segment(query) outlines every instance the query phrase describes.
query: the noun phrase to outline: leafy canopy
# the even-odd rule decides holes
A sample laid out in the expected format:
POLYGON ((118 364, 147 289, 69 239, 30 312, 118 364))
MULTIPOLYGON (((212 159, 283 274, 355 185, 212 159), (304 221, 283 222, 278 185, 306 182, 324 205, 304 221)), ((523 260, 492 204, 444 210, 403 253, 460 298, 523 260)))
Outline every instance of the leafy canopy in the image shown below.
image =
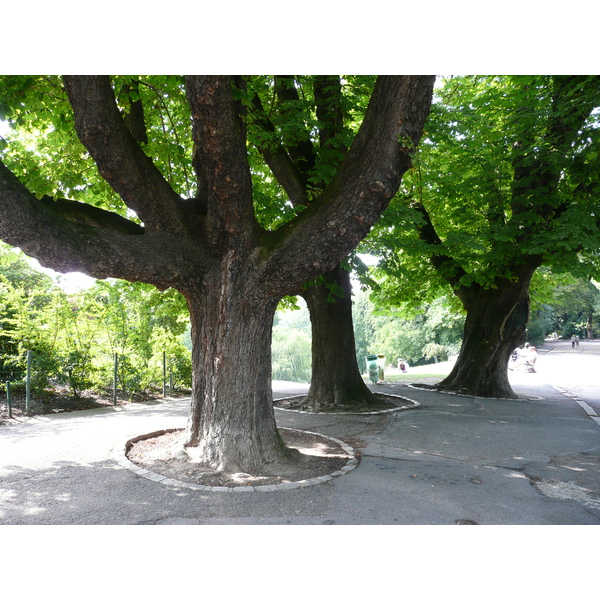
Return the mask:
POLYGON ((600 212, 600 129, 600 84, 597 77, 503 76, 446 78, 437 93, 414 168, 404 177, 403 186, 363 247, 383 257, 375 274, 380 283, 380 300, 407 301, 413 305, 436 296, 444 289, 474 285, 493 288, 500 279, 513 279, 523 265, 532 262, 548 265, 557 273, 567 271, 587 277, 600 271, 598 251, 600 212))

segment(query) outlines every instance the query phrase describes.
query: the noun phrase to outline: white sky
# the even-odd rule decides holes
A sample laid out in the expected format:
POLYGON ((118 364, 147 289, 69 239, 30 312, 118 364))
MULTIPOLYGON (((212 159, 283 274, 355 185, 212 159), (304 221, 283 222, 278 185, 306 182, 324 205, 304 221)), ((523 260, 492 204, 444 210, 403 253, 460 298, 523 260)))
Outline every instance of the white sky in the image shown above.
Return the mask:
POLYGON ((73 272, 65 274, 59 273, 53 270, 41 266, 37 260, 33 258, 28 258, 28 261, 31 266, 37 270, 49 276, 67 293, 75 293, 82 290, 87 289, 93 286, 96 280, 82 273, 77 272, 73 272))
MULTIPOLYGON (((212 74, 260 72, 394 74, 440 73, 473 74, 593 73, 597 71, 597 27, 600 5, 585 0, 573 0, 567 5, 539 0, 506 0, 500 5, 473 0, 431 0, 425 4, 371 0, 368 5, 346 4, 339 1, 305 0, 301 5, 273 0, 256 0, 251 3, 236 0, 226 3, 193 3, 171 0, 165 17, 157 19, 155 11, 139 11, 139 3, 105 0, 100 11, 95 3, 84 4, 77 0, 56 0, 51 3, 34 0, 27 13, 26 32, 19 25, 2 28, 3 48, 21 50, 3 54, 1 69, 5 74, 141 72, 148 74, 187 72, 212 74), (108 43, 117 13, 121 29, 143 31, 145 40, 156 40, 155 50, 141 52, 138 36, 123 37, 117 45, 108 43), (201 36, 196 25, 203 24, 201 36)), ((21 3, 3 3, 3 23, 18 24, 23 22, 23 8, 21 3)))

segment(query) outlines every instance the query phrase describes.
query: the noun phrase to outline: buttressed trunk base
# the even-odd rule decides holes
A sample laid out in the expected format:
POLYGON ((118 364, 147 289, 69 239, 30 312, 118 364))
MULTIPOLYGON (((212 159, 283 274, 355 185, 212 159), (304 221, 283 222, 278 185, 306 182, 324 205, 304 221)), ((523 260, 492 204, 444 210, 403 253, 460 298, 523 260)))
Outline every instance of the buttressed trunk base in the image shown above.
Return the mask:
POLYGON ((277 302, 260 296, 259 289, 253 290, 247 286, 237 287, 230 271, 222 277, 206 278, 215 282, 201 293, 187 298, 191 317, 193 374, 192 398, 184 445, 191 458, 206 467, 217 471, 258 473, 265 465, 289 460, 292 454, 284 445, 276 428, 271 387, 271 344, 273 320, 277 302), (247 293, 239 293, 244 287, 247 293))
POLYGON ((494 289, 474 288, 457 292, 467 310, 463 342, 459 356, 450 374, 435 387, 439 389, 483 397, 514 398, 518 397, 511 387, 508 377, 508 362, 513 349, 524 341, 530 308, 529 291, 530 274, 525 280, 507 283, 494 289))

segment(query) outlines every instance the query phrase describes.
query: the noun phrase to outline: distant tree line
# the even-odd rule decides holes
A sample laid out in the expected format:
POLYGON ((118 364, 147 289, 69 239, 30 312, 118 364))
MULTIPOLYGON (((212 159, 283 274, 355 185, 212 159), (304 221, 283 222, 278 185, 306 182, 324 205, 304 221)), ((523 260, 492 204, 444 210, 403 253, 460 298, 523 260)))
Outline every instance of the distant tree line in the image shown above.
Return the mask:
MULTIPOLYGON (((371 354, 385 354, 387 365, 396 366, 399 358, 414 366, 445 361, 458 354, 462 341, 465 313, 452 296, 441 296, 417 308, 381 306, 377 304, 377 296, 366 290, 359 290, 353 295, 353 318, 358 366, 364 371, 367 356, 371 354)), ((573 335, 590 339, 598 336, 596 323, 600 314, 600 290, 596 284, 588 280, 565 276, 558 278, 546 270, 541 269, 532 286, 533 309, 527 332, 527 341, 538 346, 554 333, 560 338, 569 338, 573 335)), ((311 379, 311 326, 308 311, 304 306, 296 310, 286 309, 277 312, 273 332, 273 379, 307 382, 311 379)))

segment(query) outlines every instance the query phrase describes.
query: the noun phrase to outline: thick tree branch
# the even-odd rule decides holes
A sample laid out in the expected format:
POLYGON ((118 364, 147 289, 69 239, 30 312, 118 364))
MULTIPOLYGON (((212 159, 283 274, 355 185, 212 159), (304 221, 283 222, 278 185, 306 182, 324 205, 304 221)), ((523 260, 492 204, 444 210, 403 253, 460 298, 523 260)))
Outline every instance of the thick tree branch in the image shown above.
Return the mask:
MULTIPOLYGON (((315 165, 315 158, 310 134, 307 130, 305 136, 301 139, 293 139, 288 136, 284 138, 283 142, 289 153, 292 160, 299 170, 305 175, 311 171, 315 165)), ((293 76, 275 76, 275 92, 280 103, 280 109, 283 115, 296 110, 300 100, 293 76)))
MULTIPOLYGON (((254 94, 252 100, 254 123, 272 139, 266 140, 257 147, 279 183, 283 187, 292 203, 297 206, 308 206, 308 183, 315 166, 314 150, 308 131, 304 141, 288 140, 290 151, 288 152, 280 139, 276 139, 276 128, 267 116, 258 94, 254 94)), ((319 140, 322 149, 327 147, 336 134, 343 129, 343 112, 341 102, 341 85, 339 76, 315 76, 314 91, 317 117, 319 121, 319 140)), ((300 101, 293 83, 293 78, 279 76, 276 80, 277 93, 283 113, 291 112, 291 108, 286 108, 286 103, 300 101)))
POLYGON ((421 136, 425 120, 429 113, 435 76, 383 76, 378 79, 362 125, 338 173, 320 197, 292 221, 273 232, 268 232, 263 238, 267 253, 257 253, 256 258, 270 275, 265 279, 271 283, 274 293, 287 293, 318 274, 333 269, 366 235, 398 189, 403 174, 411 166, 411 155, 421 136))
POLYGON ((186 228, 185 219, 180 207, 180 198, 170 186, 148 156, 143 152, 126 125, 117 107, 109 78, 104 76, 64 76, 64 85, 75 115, 75 126, 80 139, 96 163, 100 173, 120 196, 128 207, 135 211, 149 231, 163 229, 175 232, 183 232, 186 228))
MULTIPOLYGON (((469 285, 460 284, 462 279, 467 273, 455 258, 444 252, 444 244, 434 227, 428 212, 421 202, 415 202, 412 207, 422 216, 422 223, 416 225, 419 237, 428 244, 431 252, 429 258, 432 265, 441 277, 452 287, 455 294, 462 302, 465 309, 469 310, 473 302, 477 302, 478 295, 483 287, 479 284, 472 281, 469 285)), ((529 277, 542 262, 540 257, 530 256, 524 257, 514 244, 510 244, 510 252, 516 253, 511 260, 508 251, 505 255, 506 270, 513 273, 521 280, 524 276, 529 277)), ((497 277, 494 286, 498 289, 507 284, 508 280, 502 277, 497 277)))
POLYGON ((174 286, 179 289, 201 272, 202 249, 196 244, 193 249, 186 246, 186 238, 158 231, 140 235, 142 228, 116 215, 90 206, 64 200, 55 202, 47 198, 41 201, 36 199, 4 164, 0 161, 0 238, 12 245, 19 247, 28 255, 38 259, 42 265, 63 272, 79 271, 97 278, 113 277, 154 284, 161 289, 174 286), (190 263, 197 263, 198 271, 190 267, 190 263))
POLYGON ((237 238, 237 242, 253 239, 257 224, 255 219, 252 198, 252 186, 246 148, 246 131, 240 114, 241 108, 234 98, 233 92, 234 78, 226 76, 189 76, 186 81, 187 95, 192 117, 193 135, 196 151, 194 164, 200 180, 205 182, 207 198, 206 232, 213 243, 223 241, 226 237, 237 238))
MULTIPOLYGON (((347 153, 348 149, 339 143, 339 134, 343 133, 345 113, 343 106, 341 81, 339 76, 324 75, 315 77, 313 89, 315 98, 318 125, 320 149, 319 156, 319 170, 337 169, 347 153)), ((326 181, 319 177, 321 181, 315 186, 322 190, 326 187, 326 181)))
POLYGON ((316 105, 316 112, 319 123, 319 139, 321 148, 325 148, 330 144, 332 139, 343 130, 344 124, 344 113, 341 100, 342 90, 340 76, 325 76, 321 75, 315 77, 314 90, 316 105))
POLYGON ((426 242, 432 250, 429 258, 431 263, 436 270, 454 289, 458 288, 460 279, 467 274, 454 258, 443 252, 444 245, 433 225, 429 214, 421 202, 415 202, 412 207, 419 213, 422 218, 422 223, 416 225, 420 239, 426 242), (433 250, 438 248, 439 251, 433 250))
MULTIPOLYGON (((139 82, 135 80, 123 87, 122 95, 126 97, 129 104, 129 109, 123 117, 124 121, 133 137, 138 143, 147 144, 148 142, 143 105, 139 97, 139 82), (132 102, 129 98, 132 92, 138 95, 138 99, 132 102)), ((121 101, 121 94, 119 98, 121 101)))
POLYGON ((56 214, 70 221, 88 225, 111 231, 133 235, 142 235, 145 231, 143 227, 115 213, 110 212, 88 204, 64 199, 56 199, 46 196, 40 200, 56 214))

